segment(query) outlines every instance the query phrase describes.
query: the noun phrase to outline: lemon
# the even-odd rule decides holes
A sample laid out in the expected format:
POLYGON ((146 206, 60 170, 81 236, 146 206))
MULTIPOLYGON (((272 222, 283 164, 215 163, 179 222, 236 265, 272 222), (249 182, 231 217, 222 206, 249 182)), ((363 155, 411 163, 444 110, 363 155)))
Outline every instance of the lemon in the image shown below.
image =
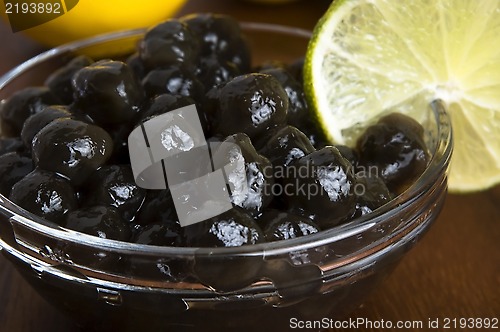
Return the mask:
POLYGON ((411 1, 389 0, 340 0, 334 2, 316 26, 307 51, 304 72, 306 92, 320 122, 330 139, 338 143, 353 143, 358 128, 384 113, 392 111, 403 112, 421 120, 427 104, 436 99, 441 99, 446 105, 451 117, 455 143, 449 179, 449 190, 456 192, 469 192, 488 188, 500 182, 500 0, 427 0, 411 1))
POLYGON ((48 46, 56 46, 69 42, 109 32, 139 28, 149 27, 166 19, 173 16, 187 0, 147 0, 143 1, 131 0, 87 0, 71 1, 71 7, 69 0, 62 1, 64 14, 52 20, 32 28, 27 29, 22 32, 26 34, 39 42, 48 46))

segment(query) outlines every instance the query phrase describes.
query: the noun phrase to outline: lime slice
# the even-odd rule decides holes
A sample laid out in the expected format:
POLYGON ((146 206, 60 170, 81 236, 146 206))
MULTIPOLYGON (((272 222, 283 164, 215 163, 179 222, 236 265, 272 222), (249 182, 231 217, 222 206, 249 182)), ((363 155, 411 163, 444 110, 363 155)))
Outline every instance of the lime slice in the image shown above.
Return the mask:
POLYGON ((306 93, 325 131, 331 140, 340 144, 353 143, 359 128, 366 125, 385 112, 396 111, 405 113, 419 120, 423 119, 427 103, 439 98, 444 101, 451 115, 455 141, 449 184, 450 191, 466 192, 485 189, 500 182, 500 47, 500 0, 436 0, 414 1, 386 0, 338 0, 333 3, 316 27, 307 52, 304 71, 306 93))

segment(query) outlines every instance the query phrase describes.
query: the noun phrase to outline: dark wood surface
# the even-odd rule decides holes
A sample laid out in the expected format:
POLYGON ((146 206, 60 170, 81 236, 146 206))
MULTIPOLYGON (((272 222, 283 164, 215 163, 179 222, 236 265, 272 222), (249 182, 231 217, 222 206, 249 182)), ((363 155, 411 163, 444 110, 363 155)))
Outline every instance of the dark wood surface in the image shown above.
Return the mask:
MULTIPOLYGON (((389 277, 373 293, 369 294, 363 304, 350 315, 350 319, 363 318, 373 322, 422 321, 425 328, 430 320, 440 319, 441 326, 445 319, 476 318, 500 318, 500 185, 485 192, 466 195, 448 195, 444 208, 437 221, 423 239, 412 249, 389 277)), ((0 255, 0 332, 33 332, 44 331, 59 332, 76 331, 76 326, 39 297, 18 274, 4 257, 0 255)), ((228 13, 241 20, 271 22, 311 29, 330 3, 323 0, 301 1, 279 6, 265 6, 232 0, 190 0, 181 13, 208 11, 228 13)), ((13 34, 5 24, 0 23, 0 74, 45 49, 18 33, 13 34)), ((363 331, 381 331, 375 328, 364 328, 363 331)))

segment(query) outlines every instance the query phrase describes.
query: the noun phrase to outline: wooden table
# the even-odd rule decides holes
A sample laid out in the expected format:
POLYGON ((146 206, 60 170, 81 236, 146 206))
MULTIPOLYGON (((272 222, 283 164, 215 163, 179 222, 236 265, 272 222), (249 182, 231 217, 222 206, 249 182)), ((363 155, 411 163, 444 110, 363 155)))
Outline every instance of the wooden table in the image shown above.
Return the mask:
MULTIPOLYGON (((448 195, 444 208, 436 223, 414 249, 410 251, 393 273, 379 288, 368 296, 362 306, 350 315, 350 319, 363 318, 376 324, 382 321, 395 323, 399 321, 407 322, 420 321, 426 326, 429 320, 439 319, 442 325, 445 319, 474 318, 500 318, 500 185, 485 192, 467 195, 448 195)), ((75 325, 50 306, 33 291, 4 258, 0 255, 0 332, 33 332, 44 331, 59 332, 76 331, 75 325)), ((188 2, 182 13, 207 11, 228 13, 241 20, 279 23, 311 29, 329 4, 327 0, 301 1, 279 6, 265 6, 234 0, 193 0, 188 2)), ((6 25, 0 24, 1 53, 0 58, 0 74, 28 58, 42 51, 42 47, 18 33, 14 35, 6 25)), ((380 331, 380 329, 366 327, 362 331, 380 331)))

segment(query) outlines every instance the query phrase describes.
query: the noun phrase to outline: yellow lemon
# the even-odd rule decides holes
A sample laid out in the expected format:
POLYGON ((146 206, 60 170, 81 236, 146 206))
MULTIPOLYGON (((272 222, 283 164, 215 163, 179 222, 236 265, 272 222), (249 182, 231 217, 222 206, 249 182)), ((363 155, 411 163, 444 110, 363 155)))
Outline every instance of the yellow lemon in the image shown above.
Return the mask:
MULTIPOLYGON (((146 27, 154 25, 174 15, 187 0, 148 0, 144 1, 130 0, 82 0, 76 1, 62 0, 61 7, 62 15, 50 21, 22 31, 26 34, 39 42, 48 46, 56 46, 69 42, 109 32, 146 27)), ((13 6, 10 10, 21 15, 23 10, 20 3, 18 7, 13 6)))

